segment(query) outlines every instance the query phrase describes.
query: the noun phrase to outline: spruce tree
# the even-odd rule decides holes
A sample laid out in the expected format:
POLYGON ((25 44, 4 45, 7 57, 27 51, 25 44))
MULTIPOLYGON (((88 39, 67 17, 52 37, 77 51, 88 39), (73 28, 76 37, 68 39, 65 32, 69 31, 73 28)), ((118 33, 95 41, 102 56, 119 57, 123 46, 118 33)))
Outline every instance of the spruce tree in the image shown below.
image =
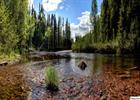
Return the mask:
POLYGON ((0 1, 0 53, 4 54, 4 53, 8 55, 8 54, 16 49, 16 45, 18 41, 18 39, 15 32, 14 28, 12 24, 12 20, 10 19, 9 14, 10 12, 8 10, 6 4, 2 1, 4 0, 0 1))
POLYGON ((68 19, 66 20, 65 29, 66 34, 65 39, 65 43, 66 41, 65 45, 66 49, 70 49, 71 47, 71 36, 70 25, 68 21, 68 19))
POLYGON ((110 24, 109 20, 110 22, 109 9, 109 4, 108 0, 103 0, 102 6, 101 9, 101 26, 102 30, 101 28, 102 38, 103 40, 101 41, 109 40, 109 34, 110 24))
POLYGON ((57 41, 57 46, 60 50, 61 46, 60 48, 61 42, 61 36, 62 30, 61 21, 61 17, 59 15, 58 22, 58 34, 57 38, 58 36, 57 41))
POLYGON ((97 42, 97 28, 96 30, 97 26, 96 27, 97 19, 97 15, 98 11, 97 2, 96 0, 92 0, 92 4, 91 8, 90 19, 92 25, 93 37, 93 42, 97 42))
POLYGON ((119 13, 120 11, 120 4, 121 4, 120 0, 111 0, 110 3, 110 31, 111 35, 110 33, 111 37, 110 35, 111 39, 111 40, 117 36, 118 27, 118 23, 120 15, 119 13))

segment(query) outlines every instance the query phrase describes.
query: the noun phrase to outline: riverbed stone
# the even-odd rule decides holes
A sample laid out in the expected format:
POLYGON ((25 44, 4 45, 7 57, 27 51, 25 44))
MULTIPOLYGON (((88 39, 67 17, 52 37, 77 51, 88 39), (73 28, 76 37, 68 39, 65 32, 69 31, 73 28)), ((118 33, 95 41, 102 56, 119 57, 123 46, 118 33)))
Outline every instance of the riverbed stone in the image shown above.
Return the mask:
POLYGON ((80 69, 85 70, 85 69, 87 66, 87 65, 83 60, 78 66, 80 69))
POLYGON ((100 100, 107 100, 107 95, 102 95, 104 96, 101 96, 100 100))

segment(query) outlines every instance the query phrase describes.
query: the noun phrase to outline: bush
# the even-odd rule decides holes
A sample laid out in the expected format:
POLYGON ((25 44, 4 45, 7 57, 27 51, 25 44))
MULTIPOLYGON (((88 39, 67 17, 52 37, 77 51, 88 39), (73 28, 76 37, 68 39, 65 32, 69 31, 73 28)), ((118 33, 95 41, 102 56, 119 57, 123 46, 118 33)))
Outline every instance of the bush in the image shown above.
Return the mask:
POLYGON ((58 89, 58 84, 59 84, 58 80, 58 76, 57 72, 54 67, 50 66, 46 68, 45 71, 45 80, 47 87, 47 89, 53 91, 57 91, 58 89))

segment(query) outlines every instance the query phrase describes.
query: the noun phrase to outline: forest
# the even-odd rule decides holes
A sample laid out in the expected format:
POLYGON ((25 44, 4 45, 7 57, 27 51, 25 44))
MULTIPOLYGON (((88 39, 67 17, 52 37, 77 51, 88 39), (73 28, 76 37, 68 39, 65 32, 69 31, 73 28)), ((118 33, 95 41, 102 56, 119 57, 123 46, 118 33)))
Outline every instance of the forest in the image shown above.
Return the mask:
POLYGON ((72 46, 73 50, 77 51, 86 52, 90 52, 109 53, 123 54, 127 53, 138 54, 140 51, 140 6, 140 1, 138 0, 103 0, 101 7, 101 11, 99 13, 97 2, 97 0, 92 0, 92 4, 90 17, 91 23, 91 31, 84 36, 85 37, 77 36, 76 37, 76 41, 72 46))
POLYGON ((11 1, 11 0, 5 1, 7 0, 2 0, 0 3, 0 24, 0 39, 0 51, 1 55, 9 55, 17 53, 21 54, 31 49, 39 50, 53 51, 71 49, 72 44, 72 51, 84 52, 88 52, 111 53, 115 53, 119 54, 128 53, 133 53, 138 54, 140 50, 140 15, 139 11, 140 7, 140 2, 137 0, 103 0, 101 7, 101 11, 99 13, 97 1, 93 0, 92 3, 90 16, 91 26, 91 31, 82 37, 78 35, 75 37, 75 41, 76 42, 72 43, 73 39, 71 37, 71 30, 69 21, 60 16, 56 17, 56 14, 48 14, 45 16, 44 10, 41 4, 39 4, 39 14, 32 6, 32 9, 29 9, 28 4, 28 0, 21 1, 15 0, 11 1))
POLYGON ((13 56, 17 54, 23 54, 30 50, 36 50, 40 51, 43 50, 50 51, 54 51, 66 49, 71 49, 71 47, 72 42, 71 35, 70 24, 67 18, 66 20, 62 17, 60 16, 59 15, 57 19, 55 14, 47 14, 47 16, 46 18, 44 10, 41 4, 37 5, 39 6, 39 12, 38 14, 32 6, 32 9, 29 9, 28 2, 28 0, 22 0, 24 1, 18 0, 1 0, 0 3, 0 52, 1 58, 8 56, 13 56))

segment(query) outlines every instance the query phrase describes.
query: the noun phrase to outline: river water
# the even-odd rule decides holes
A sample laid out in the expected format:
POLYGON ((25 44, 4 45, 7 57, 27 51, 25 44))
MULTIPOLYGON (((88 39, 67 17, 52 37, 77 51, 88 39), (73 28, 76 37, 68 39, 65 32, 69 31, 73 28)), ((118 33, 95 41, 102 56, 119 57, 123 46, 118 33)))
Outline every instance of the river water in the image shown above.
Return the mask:
MULTIPOLYGON (((30 99, 35 100, 40 99, 38 100, 43 100, 45 93, 46 95, 46 90, 44 80, 44 73, 45 67, 50 66, 50 65, 55 67, 58 72, 60 82, 61 81, 69 76, 80 77, 91 77, 98 76, 107 77, 105 76, 109 74, 103 74, 106 73, 113 73, 118 74, 122 73, 125 74, 131 72, 131 75, 135 76, 132 74, 137 72, 140 73, 139 68, 140 70, 140 58, 138 57, 134 57, 130 55, 125 56, 121 57, 114 55, 92 54, 94 53, 73 53, 69 52, 65 53, 65 52, 61 54, 64 55, 70 55, 71 57, 72 58, 58 59, 49 60, 39 61, 32 61, 26 64, 27 67, 28 65, 28 69, 27 73, 28 73, 26 76, 28 81, 27 81, 31 89, 30 94, 28 98, 30 100, 30 99), (78 66, 78 64, 82 61, 84 61, 87 65, 87 66, 85 70, 81 70, 78 66), (134 69, 136 71, 131 71, 134 69)), ((112 75, 114 75, 115 74, 110 74, 114 77, 117 77, 112 75)), ((56 94, 57 96, 57 97, 61 94, 56 94)), ((127 79, 127 76, 126 77, 127 79)))

